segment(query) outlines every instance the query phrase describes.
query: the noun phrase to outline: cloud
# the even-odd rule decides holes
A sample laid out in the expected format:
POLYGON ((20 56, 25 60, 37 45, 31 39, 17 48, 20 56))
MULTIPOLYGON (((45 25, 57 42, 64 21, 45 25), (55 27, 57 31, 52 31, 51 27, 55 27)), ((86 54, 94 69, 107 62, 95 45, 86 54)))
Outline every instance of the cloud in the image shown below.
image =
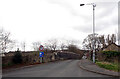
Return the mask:
POLYGON ((92 26, 89 25, 91 24, 84 24, 86 25, 81 25, 72 27, 73 29, 84 33, 91 33, 92 31, 92 26))
MULTIPOLYGON (((96 22, 95 26, 97 26, 95 28, 96 32, 99 32, 103 30, 107 30, 109 28, 115 27, 115 30, 118 24, 118 16, 117 12, 118 14, 117 9, 118 8, 116 4, 117 4, 117 3, 113 5, 112 3, 112 6, 110 2, 110 4, 108 3, 104 3, 104 6, 100 6, 99 4, 98 9, 96 6, 97 11, 96 9, 95 20, 95 24, 96 22), (108 5, 110 6, 105 6, 108 5)), ((73 27, 73 29, 86 33, 91 33, 92 31, 92 24, 93 26, 92 22, 92 18, 87 19, 87 18, 84 17, 85 23, 77 26, 73 27)), ((113 31, 112 29, 111 31, 113 31)))
MULTIPOLYGON (((80 0, 56 0, 24 0, 18 1, 14 0, 8 1, 10 0, 3 0, 5 1, 0 1, 0 26, 2 26, 6 29, 12 33, 13 37, 14 38, 21 41, 21 40, 25 40, 24 39, 30 43, 31 42, 40 40, 42 41, 46 40, 50 38, 58 38, 74 39, 82 41, 87 35, 87 33, 92 33, 92 6, 88 6, 80 7, 80 3, 87 3, 95 1, 93 0, 84 0, 86 1, 80 0)), ((96 29, 97 33, 98 31, 100 32, 104 30, 107 30, 107 28, 114 28, 114 26, 117 26, 116 11, 117 13, 116 3, 111 5, 109 2, 106 6, 106 3, 97 3, 96 12, 96 29)), ((114 30, 108 29, 112 31, 114 30)), ((99 1, 101 0, 96 0, 99 1)))

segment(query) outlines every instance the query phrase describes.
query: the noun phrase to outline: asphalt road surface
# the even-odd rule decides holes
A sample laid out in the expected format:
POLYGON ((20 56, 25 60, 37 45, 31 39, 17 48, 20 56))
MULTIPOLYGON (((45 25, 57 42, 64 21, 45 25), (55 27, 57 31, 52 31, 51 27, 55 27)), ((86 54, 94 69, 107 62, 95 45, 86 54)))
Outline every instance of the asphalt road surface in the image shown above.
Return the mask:
POLYGON ((14 71, 8 72, 3 74, 3 77, 107 77, 109 76, 94 73, 81 69, 78 65, 79 60, 64 60, 66 61, 53 62, 42 64, 33 66, 26 68, 19 69, 14 71))

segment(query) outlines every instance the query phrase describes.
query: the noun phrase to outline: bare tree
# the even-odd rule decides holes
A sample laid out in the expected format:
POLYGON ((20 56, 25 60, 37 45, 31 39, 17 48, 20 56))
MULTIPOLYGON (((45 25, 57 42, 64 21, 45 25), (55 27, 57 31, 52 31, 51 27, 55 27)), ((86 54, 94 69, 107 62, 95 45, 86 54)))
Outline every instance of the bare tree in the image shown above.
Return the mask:
POLYGON ((83 46, 87 48, 86 49, 92 50, 93 48, 93 40, 96 40, 94 41, 95 47, 96 49, 97 46, 99 41, 98 40, 98 34, 95 34, 95 37, 93 39, 93 34, 88 35, 86 38, 85 38, 83 42, 83 46))
POLYGON ((24 51, 25 51, 26 46, 26 42, 25 41, 21 43, 21 46, 24 51))
POLYGON ((32 45, 33 45, 34 51, 38 51, 39 49, 39 45, 40 47, 41 42, 37 41, 39 42, 33 42, 32 45))
POLYGON ((61 43, 60 47, 62 51, 67 47, 64 43, 61 43))
MULTIPOLYGON (((110 35, 108 34, 106 38, 104 37, 106 36, 102 35, 95 34, 95 38, 94 36, 95 40, 95 47, 98 51, 99 50, 102 48, 107 47, 105 46, 112 44, 110 43, 115 43, 116 42, 116 38, 115 34, 110 35)), ((86 49, 92 50, 93 46, 93 42, 94 38, 93 40, 93 35, 91 34, 86 37, 88 38, 85 38, 83 42, 83 46, 87 48, 86 49)))
POLYGON ((45 49, 49 49, 50 51, 49 44, 48 43, 44 43, 44 47, 45 49))
POLYGON ((77 48, 78 49, 76 45, 72 45, 72 44, 68 46, 68 51, 72 52, 76 52, 77 48))
POLYGON ((116 36, 117 35, 113 34, 111 36, 111 43, 115 43, 116 41, 116 36))
POLYGON ((12 49, 15 43, 15 41, 11 40, 10 37, 10 32, 7 32, 2 29, 0 29, 0 49, 2 53, 4 53, 8 50, 6 49, 12 49))
POLYGON ((105 37, 106 36, 103 35, 99 36, 99 40, 101 47, 102 48, 106 47, 105 37))
POLYGON ((76 40, 67 40, 67 46, 71 45, 75 45, 79 42, 76 40))
POLYGON ((55 52, 58 46, 57 44, 57 40, 55 39, 51 39, 53 40, 48 40, 48 46, 51 51, 55 52))
POLYGON ((109 45, 116 42, 116 35, 115 34, 109 35, 108 33, 106 40, 106 44, 109 45))
POLYGON ((118 39, 118 43, 120 46, 120 26, 119 29, 118 34, 117 37, 118 35, 117 41, 118 39))
POLYGON ((110 35, 108 33, 106 40, 106 44, 109 45, 111 44, 110 35))

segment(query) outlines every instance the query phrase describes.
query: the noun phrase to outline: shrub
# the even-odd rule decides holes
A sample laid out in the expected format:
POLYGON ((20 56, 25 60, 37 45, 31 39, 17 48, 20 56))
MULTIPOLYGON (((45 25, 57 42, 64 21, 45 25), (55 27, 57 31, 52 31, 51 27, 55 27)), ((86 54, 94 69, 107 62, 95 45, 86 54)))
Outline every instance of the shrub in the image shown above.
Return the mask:
POLYGON ((103 55, 104 55, 108 58, 113 57, 120 56, 120 52, 114 51, 102 51, 103 55))
POLYGON ((20 51, 16 51, 13 57, 13 61, 12 59, 13 63, 18 64, 22 63, 23 59, 22 60, 22 55, 20 51))
POLYGON ((11 66, 14 64, 11 62, 10 62, 6 65, 11 66))

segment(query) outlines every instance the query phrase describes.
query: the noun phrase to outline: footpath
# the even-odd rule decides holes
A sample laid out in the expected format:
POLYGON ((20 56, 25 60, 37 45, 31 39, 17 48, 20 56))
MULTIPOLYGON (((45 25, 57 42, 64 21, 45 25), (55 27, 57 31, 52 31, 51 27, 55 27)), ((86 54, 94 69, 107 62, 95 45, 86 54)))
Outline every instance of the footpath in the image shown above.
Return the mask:
POLYGON ((102 68, 101 68, 91 61, 87 59, 81 59, 79 63, 78 62, 79 67, 85 70, 96 73, 104 75, 112 76, 116 77, 120 77, 120 71, 119 73, 117 72, 112 71, 102 68))

